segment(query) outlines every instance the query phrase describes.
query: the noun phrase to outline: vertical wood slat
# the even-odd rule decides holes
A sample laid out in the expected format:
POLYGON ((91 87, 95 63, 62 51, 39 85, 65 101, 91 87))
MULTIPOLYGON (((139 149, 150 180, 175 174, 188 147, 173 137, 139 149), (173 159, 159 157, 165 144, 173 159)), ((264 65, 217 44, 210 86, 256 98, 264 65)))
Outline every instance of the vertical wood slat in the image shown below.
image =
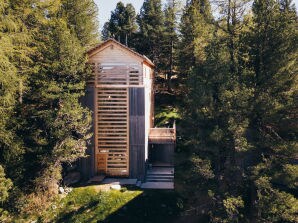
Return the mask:
POLYGON ((111 176, 128 176, 129 172, 129 151, 128 147, 129 143, 129 127, 128 88, 120 88, 112 85, 110 88, 97 88, 97 109, 96 113, 97 119, 97 146, 96 148, 98 155, 97 169, 99 173, 104 173, 111 176), (117 114, 117 110, 121 110, 121 112, 117 114), (102 168, 104 164, 106 168, 102 168))

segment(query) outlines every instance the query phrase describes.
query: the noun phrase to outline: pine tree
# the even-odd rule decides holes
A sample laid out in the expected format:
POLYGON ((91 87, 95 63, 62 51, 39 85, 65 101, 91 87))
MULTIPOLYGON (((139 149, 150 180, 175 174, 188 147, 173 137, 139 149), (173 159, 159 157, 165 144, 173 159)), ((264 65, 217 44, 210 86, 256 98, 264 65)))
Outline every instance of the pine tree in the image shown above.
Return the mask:
POLYGON ((162 66, 162 61, 159 59, 162 58, 162 54, 164 33, 165 28, 164 27, 164 20, 165 22, 164 15, 162 9, 162 5, 161 0, 145 0, 142 7, 139 16, 138 14, 137 22, 139 26, 139 40, 137 46, 136 44, 137 51, 145 55, 151 59, 157 66, 158 71, 162 66))
POLYGON ((106 23, 102 32, 104 39, 110 38, 110 37, 114 38, 123 44, 130 46, 132 46, 134 42, 134 35, 137 29, 136 20, 136 15, 135 10, 132 4, 128 4, 125 6, 122 2, 118 2, 115 10, 112 12, 111 17, 107 23, 106 23))
MULTIPOLYGON (((246 66, 247 52, 240 47, 245 43, 243 38, 244 32, 243 28, 245 17, 242 13, 244 5, 235 5, 227 4, 221 5, 223 14, 220 21, 215 21, 215 27, 209 26, 199 13, 201 11, 197 4, 195 8, 188 7, 199 15, 200 20, 196 20, 200 29, 196 34, 192 47, 197 50, 188 54, 189 61, 188 68, 188 79, 187 83, 188 91, 188 100, 186 109, 187 125, 187 129, 193 133, 190 140, 194 141, 194 146, 192 150, 197 159, 203 159, 201 169, 203 173, 212 173, 213 177, 205 177, 210 175, 201 174, 200 182, 205 182, 205 185, 212 185, 214 195, 210 201, 214 206, 211 212, 212 221, 235 222, 243 220, 244 197, 246 196, 246 182, 249 180, 245 177, 246 169, 242 164, 250 150, 251 146, 246 137, 249 125, 249 116, 251 109, 250 104, 253 90, 249 81, 252 75, 252 71, 246 66), (200 40, 198 45, 193 44, 196 40, 200 40), (210 162, 210 166, 205 164, 210 162)), ((184 21, 189 21, 186 15, 184 21)))
POLYGON ((163 46, 163 56, 159 59, 164 60, 163 65, 164 63, 164 69, 163 69, 166 74, 167 83, 168 91, 172 92, 171 79, 174 74, 177 67, 177 57, 178 29, 178 19, 180 11, 181 6, 181 2, 176 0, 169 0, 165 10, 164 12, 165 16, 165 22, 164 26, 165 26, 163 46))
POLYGON ((63 8, 62 13, 66 15, 67 23, 68 28, 74 31, 76 35, 82 46, 88 49, 95 44, 97 44, 99 40, 98 25, 98 20, 97 18, 98 14, 98 10, 96 5, 93 0, 62 0, 62 6, 63 8))
POLYGON ((290 193, 283 192, 284 188, 295 188, 294 183, 297 179, 297 167, 290 162, 297 153, 297 137, 298 129, 295 124, 295 116, 297 104, 296 96, 297 98, 297 71, 298 67, 296 62, 297 54, 297 33, 296 28, 297 22, 297 18, 295 10, 290 1, 262 1, 256 0, 253 5, 254 21, 254 27, 252 31, 251 51, 250 53, 255 74, 254 79, 255 88, 254 97, 254 104, 251 122, 252 127, 255 131, 255 137, 254 144, 257 149, 256 152, 259 156, 259 164, 254 167, 252 178, 256 187, 256 197, 252 202, 257 203, 256 208, 258 221, 283 222, 297 222, 297 216, 298 200, 290 193), (283 185, 282 189, 278 185, 283 185))
MULTIPOLYGON (((86 141, 89 137, 90 119, 90 112, 80 104, 80 98, 84 95, 85 82, 87 75, 85 68, 86 60, 85 51, 96 38, 93 39, 94 30, 87 28, 90 24, 86 24, 86 31, 81 20, 74 20, 72 26, 69 25, 68 15, 77 11, 77 4, 70 4, 75 8, 71 8, 67 1, 61 8, 59 3, 55 4, 48 2, 38 2, 36 6, 36 10, 30 17, 35 18, 41 17, 41 19, 32 19, 28 25, 35 29, 34 43, 38 53, 33 57, 34 61, 35 69, 28 78, 28 89, 24 97, 20 110, 22 111, 21 116, 23 120, 22 127, 17 133, 23 137, 25 147, 24 162, 25 172, 23 175, 23 183, 26 189, 48 192, 54 192, 58 189, 56 187, 61 178, 61 167, 63 163, 70 163, 83 156, 86 146, 86 141), (63 10, 67 7, 67 12, 63 10), (43 16, 46 11, 46 17, 43 16), (75 26, 81 27, 76 29, 75 26)), ((82 14, 91 16, 87 19, 83 19, 87 23, 95 18, 93 13, 88 14, 88 6, 85 11, 81 11, 82 14)))
POLYGON ((13 179, 15 185, 21 181, 23 168, 22 165, 22 155, 24 151, 21 137, 17 132, 21 125, 22 121, 18 115, 19 110, 19 106, 23 101, 23 96, 27 89, 27 79, 29 75, 34 69, 31 57, 35 52, 32 41, 32 31, 27 28, 27 24, 28 20, 24 19, 32 10, 26 7, 29 3, 25 2, 16 2, 12 0, 5 0, 0 3, 0 59, 0 133, 0 162, 9 178, 13 179), (26 13, 23 11, 27 9, 26 13))
POLYGON ((6 203, 4 202, 8 199, 9 195, 9 190, 11 189, 12 185, 12 184, 11 180, 6 178, 3 167, 0 164, 0 221, 3 222, 8 222, 8 212, 5 210, 4 210, 2 205, 6 203))
POLYGON ((202 63, 206 58, 203 48, 207 46, 210 35, 212 28, 211 24, 213 19, 212 17, 210 4, 208 0, 191 0, 187 2, 181 20, 180 28, 181 38, 179 49, 179 55, 180 71, 181 75, 188 75, 193 67, 198 63, 202 63))

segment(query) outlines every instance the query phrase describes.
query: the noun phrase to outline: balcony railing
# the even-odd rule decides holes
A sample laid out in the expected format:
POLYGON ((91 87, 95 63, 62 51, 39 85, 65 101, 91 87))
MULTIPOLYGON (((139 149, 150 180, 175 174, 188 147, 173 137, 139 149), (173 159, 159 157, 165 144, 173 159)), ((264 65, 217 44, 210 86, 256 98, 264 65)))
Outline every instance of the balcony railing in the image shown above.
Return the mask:
POLYGON ((163 144, 171 143, 175 143, 176 139, 176 131, 175 124, 173 128, 151 128, 149 134, 149 143, 154 144, 159 143, 163 144))

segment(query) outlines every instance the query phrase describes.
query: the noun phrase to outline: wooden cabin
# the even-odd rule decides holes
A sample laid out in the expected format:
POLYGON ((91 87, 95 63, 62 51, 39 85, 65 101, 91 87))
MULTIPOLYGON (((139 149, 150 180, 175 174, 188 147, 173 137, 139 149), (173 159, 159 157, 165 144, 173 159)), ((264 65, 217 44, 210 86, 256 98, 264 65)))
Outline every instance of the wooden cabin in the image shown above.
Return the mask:
POLYGON ((147 57, 140 54, 125 46, 113 39, 109 39, 88 51, 89 63, 92 67, 94 75, 87 85, 86 94, 84 102, 93 112, 93 137, 89 145, 87 152, 88 157, 81 164, 81 169, 85 177, 88 178, 98 175, 103 175, 115 177, 123 177, 136 178, 143 181, 146 174, 146 170, 149 164, 154 162, 165 165, 173 166, 173 157, 176 134, 175 129, 170 129, 166 128, 162 129, 154 128, 154 92, 153 88, 154 80, 154 64, 147 57))

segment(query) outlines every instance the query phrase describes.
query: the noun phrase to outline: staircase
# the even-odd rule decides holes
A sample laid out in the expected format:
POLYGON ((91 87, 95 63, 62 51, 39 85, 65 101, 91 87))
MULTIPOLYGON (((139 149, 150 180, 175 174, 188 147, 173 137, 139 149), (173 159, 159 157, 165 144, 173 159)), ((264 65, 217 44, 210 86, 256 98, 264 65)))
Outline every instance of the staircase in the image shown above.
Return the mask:
POLYGON ((145 184, 144 182, 141 186, 141 188, 148 189, 174 189, 174 168, 172 167, 153 167, 149 169, 148 168, 146 175, 145 184))

